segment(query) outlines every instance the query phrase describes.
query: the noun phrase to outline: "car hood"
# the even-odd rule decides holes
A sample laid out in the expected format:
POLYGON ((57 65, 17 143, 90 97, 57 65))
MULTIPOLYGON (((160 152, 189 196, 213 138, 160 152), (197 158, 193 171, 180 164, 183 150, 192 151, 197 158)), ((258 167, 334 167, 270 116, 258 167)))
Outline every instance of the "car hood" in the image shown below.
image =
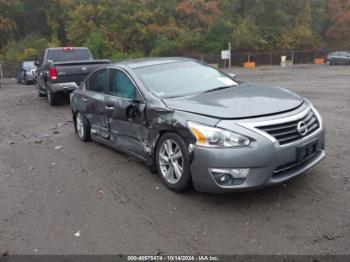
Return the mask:
POLYGON ((246 82, 245 83, 229 88, 206 93, 202 93, 187 97, 163 99, 163 100, 167 107, 171 109, 189 112, 213 117, 229 119, 234 119, 255 117, 275 114, 292 110, 300 106, 304 100, 296 94, 290 91, 280 88, 261 84, 246 82))

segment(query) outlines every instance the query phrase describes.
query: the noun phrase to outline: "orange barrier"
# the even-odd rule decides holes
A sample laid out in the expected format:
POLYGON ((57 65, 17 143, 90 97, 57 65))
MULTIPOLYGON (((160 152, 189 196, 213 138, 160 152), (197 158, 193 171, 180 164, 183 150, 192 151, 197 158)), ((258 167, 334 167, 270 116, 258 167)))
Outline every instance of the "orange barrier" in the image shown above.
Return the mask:
POLYGON ((317 58, 314 60, 314 64, 318 64, 321 65, 325 63, 325 59, 321 58, 317 58))
POLYGON ((256 64, 255 66, 255 62, 245 62, 243 66, 245 67, 243 68, 255 68, 256 64))

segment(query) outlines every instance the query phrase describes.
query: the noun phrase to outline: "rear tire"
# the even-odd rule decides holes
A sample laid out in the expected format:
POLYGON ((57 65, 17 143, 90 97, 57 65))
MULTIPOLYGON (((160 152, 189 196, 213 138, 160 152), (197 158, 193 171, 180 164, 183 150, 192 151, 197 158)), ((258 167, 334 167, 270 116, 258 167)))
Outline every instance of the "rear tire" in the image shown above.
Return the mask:
POLYGON ((38 95, 40 97, 46 97, 46 94, 41 92, 39 88, 38 95))
POLYGON ((176 192, 181 192, 188 191, 190 188, 191 190, 192 182, 191 176, 189 168, 190 158, 187 145, 182 137, 181 137, 175 133, 165 133, 160 139, 157 146, 156 153, 156 166, 159 174, 163 183, 170 189, 176 192))
POLYGON ((50 106, 57 106, 58 104, 58 99, 57 94, 53 93, 51 90, 47 89, 47 98, 50 106))
POLYGON ((90 125, 88 121, 84 115, 80 112, 77 112, 75 115, 75 129, 80 140, 87 142, 91 140, 91 130, 90 125))

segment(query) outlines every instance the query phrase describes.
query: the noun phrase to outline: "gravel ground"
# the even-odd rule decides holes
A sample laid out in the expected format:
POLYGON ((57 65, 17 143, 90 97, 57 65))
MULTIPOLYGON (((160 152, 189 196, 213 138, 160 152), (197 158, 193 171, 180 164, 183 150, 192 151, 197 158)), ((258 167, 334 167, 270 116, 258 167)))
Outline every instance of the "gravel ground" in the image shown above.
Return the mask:
POLYGON ((145 165, 125 155, 98 144, 81 142, 74 133, 69 105, 50 107, 45 99, 38 97, 35 87, 16 84, 14 80, 3 80, 0 90, 0 252, 14 254, 185 254, 350 254, 350 173, 350 67, 340 66, 329 67, 305 65, 288 68, 264 67, 248 70, 239 68, 233 70, 241 79, 275 84, 295 91, 311 100, 324 117, 327 131, 326 140, 327 158, 305 174, 282 185, 251 192, 222 195, 212 195, 193 192, 178 194, 171 192, 162 185, 159 178, 151 173, 145 165))

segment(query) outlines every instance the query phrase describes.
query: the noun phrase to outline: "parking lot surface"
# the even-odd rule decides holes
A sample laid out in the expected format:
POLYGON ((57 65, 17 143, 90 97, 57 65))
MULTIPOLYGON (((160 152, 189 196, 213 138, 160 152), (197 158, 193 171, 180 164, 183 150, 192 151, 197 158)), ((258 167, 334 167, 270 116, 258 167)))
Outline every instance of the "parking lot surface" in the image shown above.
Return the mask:
POLYGON ((2 80, 0 91, 0 252, 14 254, 320 254, 350 254, 350 67, 301 65, 288 68, 264 67, 249 70, 238 68, 232 69, 241 79, 272 84, 290 89, 311 100, 325 119, 327 158, 308 172, 284 184, 251 192, 220 195, 213 195, 194 192, 179 194, 169 191, 145 165, 123 154, 93 142, 83 143, 75 136, 69 104, 51 108, 44 98, 39 98, 34 86, 17 85, 12 79, 2 80))

